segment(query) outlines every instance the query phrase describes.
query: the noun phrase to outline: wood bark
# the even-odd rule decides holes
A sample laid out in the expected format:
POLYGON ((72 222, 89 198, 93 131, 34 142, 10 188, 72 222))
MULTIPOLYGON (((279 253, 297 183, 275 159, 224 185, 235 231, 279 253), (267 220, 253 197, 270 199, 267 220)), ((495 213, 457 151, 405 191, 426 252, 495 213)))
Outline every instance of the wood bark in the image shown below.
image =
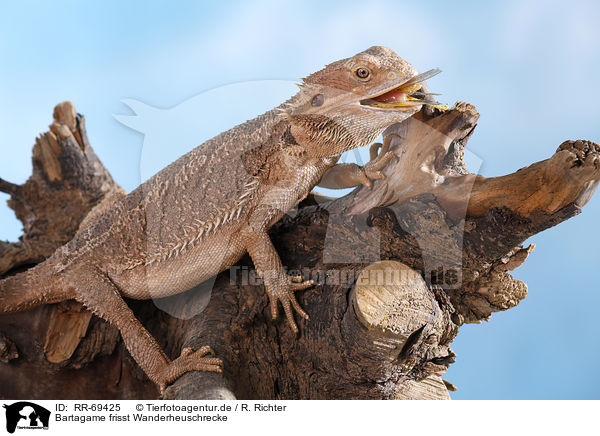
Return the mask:
MULTIPOLYGON (((498 311, 515 307, 527 294, 527 286, 507 273, 523 263, 534 246, 523 247, 527 238, 577 214, 592 195, 600 178, 600 146, 588 141, 566 141, 552 157, 504 177, 486 178, 468 172, 463 161, 464 148, 474 130, 479 116, 473 106, 461 102, 446 112, 427 107, 411 119, 389 128, 385 134, 396 157, 383 169, 387 179, 375 182, 372 190, 359 188, 338 200, 312 194, 274 227, 270 233, 285 266, 317 281, 317 286, 299 294, 299 301, 312 319, 299 322, 300 334, 295 338, 284 319, 270 320, 268 299, 253 270, 249 256, 208 283, 180 295, 157 301, 129 301, 132 309, 172 358, 185 346, 210 345, 225 362, 224 374, 188 372, 167 389, 165 398, 188 399, 218 398, 259 399, 447 399, 454 387, 440 378, 456 357, 450 347, 462 324, 482 322, 498 311)), ((158 392, 125 350, 117 330, 71 301, 0 317, 0 397, 42 399, 110 399, 157 398, 158 392)), ((0 276, 13 274, 41 261, 125 194, 96 157, 87 139, 83 118, 69 101, 56 106, 50 131, 38 137, 33 149, 33 174, 23 186, 0 180, 0 191, 10 193, 9 205, 23 223, 24 233, 17 243, 0 242, 0 276)))

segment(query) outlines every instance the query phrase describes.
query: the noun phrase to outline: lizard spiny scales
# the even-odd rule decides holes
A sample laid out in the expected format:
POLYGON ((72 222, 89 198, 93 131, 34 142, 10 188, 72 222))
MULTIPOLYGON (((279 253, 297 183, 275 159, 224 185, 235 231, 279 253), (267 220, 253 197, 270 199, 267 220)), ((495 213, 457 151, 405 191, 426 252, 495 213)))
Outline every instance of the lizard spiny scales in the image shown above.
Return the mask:
POLYGON ((78 300, 99 316, 118 327, 129 351, 151 380, 162 388, 189 370, 222 371, 221 359, 206 356, 212 351, 206 346, 195 352, 185 349, 177 360, 170 361, 153 338, 134 316, 122 297, 146 299, 171 295, 186 291, 236 263, 245 253, 249 253, 270 297, 272 317, 277 317, 280 302, 293 331, 297 331, 292 309, 307 319, 293 292, 312 286, 312 281, 302 282, 286 274, 276 251, 267 234, 269 228, 306 196, 315 185, 345 188, 362 184, 370 186, 371 180, 382 177, 379 170, 394 156, 383 147, 380 155, 363 167, 352 164, 335 165, 344 151, 371 144, 389 125, 402 121, 418 111, 426 101, 412 96, 428 74, 419 76, 412 66, 385 47, 372 47, 352 57, 335 62, 304 79, 298 94, 277 108, 219 135, 193 150, 162 170, 93 221, 43 263, 25 272, 0 281, 0 313, 22 310, 38 305, 72 299, 78 300))

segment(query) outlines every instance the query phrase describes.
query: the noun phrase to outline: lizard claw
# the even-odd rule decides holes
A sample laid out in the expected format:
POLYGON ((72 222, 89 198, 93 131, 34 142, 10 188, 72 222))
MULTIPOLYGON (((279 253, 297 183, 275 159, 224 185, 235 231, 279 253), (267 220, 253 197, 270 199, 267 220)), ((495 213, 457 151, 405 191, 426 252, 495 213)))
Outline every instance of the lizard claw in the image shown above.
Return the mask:
POLYGON ((372 180, 381 180, 385 178, 385 175, 381 171, 394 156, 395 155, 392 151, 388 151, 392 139, 398 135, 392 135, 385 136, 383 144, 379 143, 373 144, 370 149, 370 161, 362 167, 364 177, 362 183, 367 189, 372 189, 372 180))
POLYGON ((187 356, 192 354, 193 353, 193 349, 190 347, 185 347, 181 352, 180 356, 187 356))
POLYGON ((370 161, 375 161, 379 157, 387 153, 391 144, 391 141, 395 138, 401 139, 400 135, 394 134, 385 135, 383 144, 381 143, 375 143, 371 145, 370 150, 370 161))
MULTIPOLYGON (((207 355, 215 355, 215 354, 214 350, 209 346, 207 345, 202 347, 195 352, 197 356, 195 357, 203 357, 207 355)), ((184 356, 182 357, 188 356, 195 353, 191 347, 185 347, 182 351, 180 356, 184 356)))
POLYGON ((302 281, 302 277, 296 276, 285 276, 284 283, 276 287, 276 289, 267 289, 270 301, 270 309, 272 318, 277 319, 279 315, 278 305, 281 301, 288 323, 295 334, 299 331, 292 312, 295 311, 303 318, 308 320, 309 316, 302 308, 298 302, 294 294, 295 291, 307 289, 315 284, 313 280, 302 281))
POLYGON ((158 384, 162 395, 169 384, 173 382, 186 372, 193 371, 204 371, 222 373, 223 367, 223 363, 220 358, 212 357, 205 357, 208 355, 214 355, 214 350, 209 346, 204 346, 195 351, 191 347, 187 347, 182 350, 180 356, 176 359, 168 364, 161 372, 159 376, 158 384))

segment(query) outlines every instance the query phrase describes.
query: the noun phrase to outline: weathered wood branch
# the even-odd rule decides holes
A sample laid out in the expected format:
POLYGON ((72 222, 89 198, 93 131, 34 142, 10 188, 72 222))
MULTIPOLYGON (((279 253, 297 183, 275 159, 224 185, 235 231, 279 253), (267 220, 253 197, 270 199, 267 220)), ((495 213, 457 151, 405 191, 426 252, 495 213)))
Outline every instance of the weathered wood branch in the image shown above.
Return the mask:
MULTIPOLYGON (((119 332, 83 310, 80 305, 70 302, 38 308, 27 312, 0 316, 0 357, 10 363, 0 365, 0 398, 112 398, 121 395, 131 398, 154 395, 154 388, 136 377, 138 371, 134 363, 118 348, 119 332)), ((84 116, 77 114, 71 101, 56 106, 50 130, 36 139, 32 155, 33 171, 31 176, 22 186, 3 181, 0 189, 12 195, 8 203, 23 224, 24 234, 16 243, 0 242, 0 276, 19 271, 43 260, 74 236, 90 211, 109 200, 125 195, 125 191, 117 185, 96 156, 87 139, 84 116)))
MULTIPOLYGON (((167 390, 166 398, 448 398, 448 386, 440 377, 455 358, 450 346, 461 324, 488 319, 493 312, 513 307, 526 296, 526 286, 506 272, 522 264, 533 247, 522 247, 527 238, 580 212, 600 180, 600 147, 588 141, 565 141, 551 158, 503 177, 487 178, 468 173, 461 156, 479 117, 473 106, 462 103, 445 112, 428 108, 405 122, 387 129, 391 149, 398 157, 385 167, 386 179, 375 183, 372 190, 359 188, 339 200, 312 195, 270 232, 286 267, 314 278, 320 284, 298 296, 312 320, 300 323, 300 335, 296 339, 283 320, 270 320, 268 299, 261 284, 255 280, 249 257, 211 281, 183 294, 154 302, 130 302, 135 312, 173 358, 185 346, 211 345, 225 363, 225 374, 187 373, 167 390)), ((39 398, 150 398, 158 394, 119 342, 118 331, 70 302, 0 318, 0 396, 39 398), (32 387, 25 380, 32 377, 45 381, 32 387)), ((51 130, 35 142, 33 176, 22 186, 0 180, 0 190, 11 195, 10 205, 24 224, 24 235, 18 243, 0 243, 0 276, 39 262, 124 195, 90 149, 83 124, 70 102, 57 106, 51 130)))

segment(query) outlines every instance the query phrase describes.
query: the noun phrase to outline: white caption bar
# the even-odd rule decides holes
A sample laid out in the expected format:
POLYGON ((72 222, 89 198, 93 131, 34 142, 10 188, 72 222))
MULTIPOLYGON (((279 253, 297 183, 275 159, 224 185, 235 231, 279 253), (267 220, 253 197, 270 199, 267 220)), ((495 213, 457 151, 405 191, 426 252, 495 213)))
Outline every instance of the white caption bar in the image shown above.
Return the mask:
POLYGON ((371 435, 386 434, 479 436, 517 434, 598 434, 597 417, 600 401, 454 401, 444 402, 422 401, 165 401, 40 401, 0 400, 5 407, 0 412, 0 434, 29 435, 70 435, 85 436, 144 432, 164 436, 166 432, 198 432, 239 431, 242 435, 253 434, 316 435, 341 433, 371 435))

